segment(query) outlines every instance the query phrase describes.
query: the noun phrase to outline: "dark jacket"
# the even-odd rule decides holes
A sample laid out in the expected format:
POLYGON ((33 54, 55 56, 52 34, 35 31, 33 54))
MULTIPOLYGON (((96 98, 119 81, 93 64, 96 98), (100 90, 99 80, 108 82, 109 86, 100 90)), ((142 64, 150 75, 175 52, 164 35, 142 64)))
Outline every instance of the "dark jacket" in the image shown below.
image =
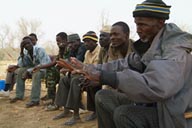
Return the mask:
POLYGON ((192 35, 181 30, 174 24, 166 24, 164 28, 157 34, 148 50, 144 53, 142 57, 135 53, 130 54, 124 59, 112 62, 97 66, 98 69, 102 69, 101 78, 101 83, 110 85, 114 86, 126 94, 131 100, 144 103, 152 103, 156 101, 157 105, 159 124, 159 128, 192 128, 192 118, 186 119, 185 120, 184 113, 192 110, 192 56, 190 53, 192 49, 192 35), (145 65, 145 68, 142 66, 145 65))
POLYGON ((70 57, 75 57, 82 62, 84 61, 85 51, 86 53, 86 48, 84 44, 82 42, 76 51, 70 51, 70 57))

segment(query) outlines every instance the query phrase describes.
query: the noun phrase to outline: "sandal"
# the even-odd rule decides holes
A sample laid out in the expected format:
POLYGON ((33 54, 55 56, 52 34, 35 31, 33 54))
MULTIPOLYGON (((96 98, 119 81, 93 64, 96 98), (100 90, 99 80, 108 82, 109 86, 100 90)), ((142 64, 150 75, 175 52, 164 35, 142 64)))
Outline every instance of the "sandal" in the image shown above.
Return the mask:
POLYGON ((58 106, 54 104, 49 104, 45 109, 45 111, 52 111, 59 110, 59 106, 58 106))

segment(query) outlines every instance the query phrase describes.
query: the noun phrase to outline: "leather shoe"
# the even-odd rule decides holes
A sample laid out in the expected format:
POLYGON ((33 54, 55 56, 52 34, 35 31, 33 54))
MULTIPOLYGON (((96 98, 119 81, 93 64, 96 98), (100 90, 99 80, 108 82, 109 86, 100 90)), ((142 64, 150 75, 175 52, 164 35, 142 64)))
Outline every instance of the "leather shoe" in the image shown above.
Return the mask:
POLYGON ((20 100, 24 100, 23 99, 16 97, 12 99, 10 99, 10 103, 14 103, 20 100))
POLYGON ((61 114, 57 115, 53 118, 53 120, 57 120, 63 118, 68 117, 72 115, 71 112, 66 112, 68 113, 62 112, 61 114))
POLYGON ((53 120, 57 120, 65 117, 65 113, 63 111, 61 114, 57 115, 53 118, 53 120))
POLYGON ((72 118, 65 122, 64 123, 63 125, 71 126, 77 123, 81 122, 81 120, 79 116, 75 117, 74 115, 72 118))
POLYGON ((29 108, 34 106, 38 106, 39 105, 39 101, 31 101, 26 104, 26 108, 29 108))
POLYGON ((41 100, 45 101, 49 99, 47 95, 46 95, 42 97, 41 100))
POLYGON ((91 121, 96 119, 97 117, 96 113, 95 112, 89 115, 85 118, 85 121, 91 121))

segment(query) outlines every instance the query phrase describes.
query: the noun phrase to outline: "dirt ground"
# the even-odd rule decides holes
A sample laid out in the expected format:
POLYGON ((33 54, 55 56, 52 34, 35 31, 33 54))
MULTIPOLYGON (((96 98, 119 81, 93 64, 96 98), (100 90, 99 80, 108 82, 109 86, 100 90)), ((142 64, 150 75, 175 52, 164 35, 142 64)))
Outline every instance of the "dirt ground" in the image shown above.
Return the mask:
MULTIPOLYGON (((25 108, 25 104, 29 101, 30 91, 31 93, 31 88, 30 84, 27 83, 25 93, 25 97, 24 101, 19 101, 15 103, 11 104, 9 102, 9 98, 14 97, 15 95, 15 89, 10 93, 10 97, 4 98, 0 97, 0 128, 97 128, 97 124, 96 120, 94 121, 86 122, 84 121, 84 117, 91 113, 87 111, 82 111, 80 112, 81 122, 75 125, 71 126, 63 126, 62 124, 70 118, 65 118, 58 120, 52 120, 53 117, 63 111, 63 109, 62 109, 55 111, 45 111, 45 107, 43 102, 41 101, 40 105, 30 108, 25 108)), ((5 61, 0 61, 0 79, 5 79, 6 69, 9 63, 10 64, 14 63, 15 62, 5 61)), ((46 95, 46 90, 44 85, 42 85, 41 97, 42 96, 46 95)))

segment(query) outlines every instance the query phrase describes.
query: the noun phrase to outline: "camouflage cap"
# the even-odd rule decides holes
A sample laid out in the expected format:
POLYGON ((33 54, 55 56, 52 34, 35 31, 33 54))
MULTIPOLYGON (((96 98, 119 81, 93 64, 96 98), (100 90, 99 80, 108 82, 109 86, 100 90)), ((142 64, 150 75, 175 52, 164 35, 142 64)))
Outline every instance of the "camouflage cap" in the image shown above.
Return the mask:
POLYGON ((79 35, 75 33, 76 34, 72 34, 68 35, 68 37, 67 41, 69 42, 73 42, 77 40, 80 40, 80 36, 79 35))

